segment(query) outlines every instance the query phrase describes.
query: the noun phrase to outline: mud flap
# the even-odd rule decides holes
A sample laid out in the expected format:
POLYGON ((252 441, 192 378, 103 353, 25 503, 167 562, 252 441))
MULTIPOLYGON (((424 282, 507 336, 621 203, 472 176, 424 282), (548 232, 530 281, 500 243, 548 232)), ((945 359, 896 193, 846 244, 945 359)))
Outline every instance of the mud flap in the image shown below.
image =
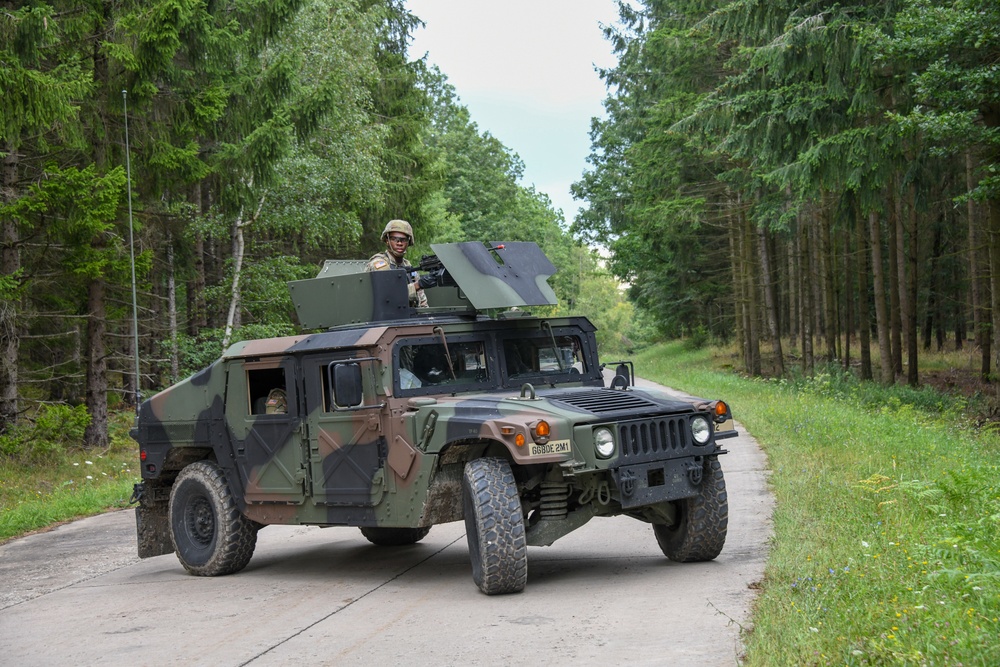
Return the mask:
POLYGON ((139 558, 147 558, 171 553, 175 551, 170 536, 166 504, 162 503, 155 507, 151 508, 140 506, 136 508, 136 519, 138 554, 139 558))

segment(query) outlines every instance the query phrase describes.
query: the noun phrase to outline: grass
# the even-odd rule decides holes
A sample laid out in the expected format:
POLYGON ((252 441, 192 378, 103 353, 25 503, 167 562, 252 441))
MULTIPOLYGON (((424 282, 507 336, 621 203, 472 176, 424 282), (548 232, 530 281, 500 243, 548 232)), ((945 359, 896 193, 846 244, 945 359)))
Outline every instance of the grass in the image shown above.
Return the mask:
POLYGON ((70 447, 54 448, 43 455, 26 456, 0 455, 0 542, 73 519, 98 514, 109 509, 126 507, 135 482, 139 480, 137 444, 126 436, 133 415, 129 412, 112 416, 111 444, 105 452, 70 447))
POLYGON ((968 429, 964 402, 925 390, 861 385, 835 373, 797 381, 758 381, 715 370, 709 351, 691 351, 673 343, 645 351, 635 363, 639 375, 694 394, 729 401, 738 420, 758 439, 770 462, 772 488, 777 501, 774 517, 775 535, 747 641, 746 665, 1000 665, 1000 543, 997 536, 1000 528, 1000 440, 994 432, 968 429))

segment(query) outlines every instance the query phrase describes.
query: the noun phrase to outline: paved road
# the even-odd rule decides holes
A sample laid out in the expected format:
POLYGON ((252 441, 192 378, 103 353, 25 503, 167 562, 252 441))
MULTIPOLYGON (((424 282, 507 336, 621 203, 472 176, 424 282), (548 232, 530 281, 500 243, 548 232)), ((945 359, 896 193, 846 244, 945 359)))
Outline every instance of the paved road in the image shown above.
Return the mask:
POLYGON ((437 527, 419 544, 398 549, 371 546, 356 529, 272 526, 261 531, 255 556, 245 571, 229 577, 199 578, 186 575, 173 555, 137 560, 133 511, 113 512, 0 545, 0 665, 209 665, 213 667, 290 665, 507 665, 511 664, 724 666, 738 664, 741 626, 747 623, 754 584, 762 578, 770 527, 772 501, 766 486, 765 459, 754 440, 745 434, 726 443, 731 453, 721 458, 730 498, 730 526, 726 547, 716 562, 675 564, 662 557, 649 526, 625 517, 596 519, 549 547, 529 547, 529 583, 522 594, 486 597, 473 585, 462 521, 437 527))

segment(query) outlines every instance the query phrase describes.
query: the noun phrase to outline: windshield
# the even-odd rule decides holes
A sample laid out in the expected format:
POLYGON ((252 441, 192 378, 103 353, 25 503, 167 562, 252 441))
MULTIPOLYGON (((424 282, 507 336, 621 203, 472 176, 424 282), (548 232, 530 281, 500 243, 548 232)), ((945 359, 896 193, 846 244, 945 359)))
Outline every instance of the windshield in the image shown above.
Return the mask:
POLYGON ((538 336, 505 339, 502 344, 506 376, 513 380, 539 378, 546 382, 567 381, 579 381, 579 375, 587 371, 579 337, 574 335, 562 335, 556 336, 540 335, 538 336))
POLYGON ((482 340, 462 340, 433 338, 416 341, 406 341, 398 347, 397 379, 398 387, 404 394, 415 393, 433 393, 440 390, 435 388, 447 385, 447 392, 476 390, 487 388, 490 382, 486 359, 485 345, 482 340))

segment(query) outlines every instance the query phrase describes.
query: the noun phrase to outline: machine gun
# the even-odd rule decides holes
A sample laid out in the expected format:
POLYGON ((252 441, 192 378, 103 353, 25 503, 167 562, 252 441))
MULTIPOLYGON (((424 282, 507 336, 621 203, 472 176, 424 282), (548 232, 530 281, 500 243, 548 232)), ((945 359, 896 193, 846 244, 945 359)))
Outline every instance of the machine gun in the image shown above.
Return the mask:
POLYGON ((420 260, 416 268, 425 275, 420 276, 418 280, 421 288, 425 289, 430 287, 445 286, 453 286, 456 284, 454 280, 447 271, 440 259, 435 255, 423 255, 420 260))
MULTIPOLYGON (((441 286, 454 286, 456 283, 436 254, 422 256, 416 268, 421 272, 427 274, 419 278, 420 284, 422 288, 441 286)), ((494 254, 498 251, 505 249, 504 244, 498 244, 494 246, 486 245, 487 249, 494 254)))

